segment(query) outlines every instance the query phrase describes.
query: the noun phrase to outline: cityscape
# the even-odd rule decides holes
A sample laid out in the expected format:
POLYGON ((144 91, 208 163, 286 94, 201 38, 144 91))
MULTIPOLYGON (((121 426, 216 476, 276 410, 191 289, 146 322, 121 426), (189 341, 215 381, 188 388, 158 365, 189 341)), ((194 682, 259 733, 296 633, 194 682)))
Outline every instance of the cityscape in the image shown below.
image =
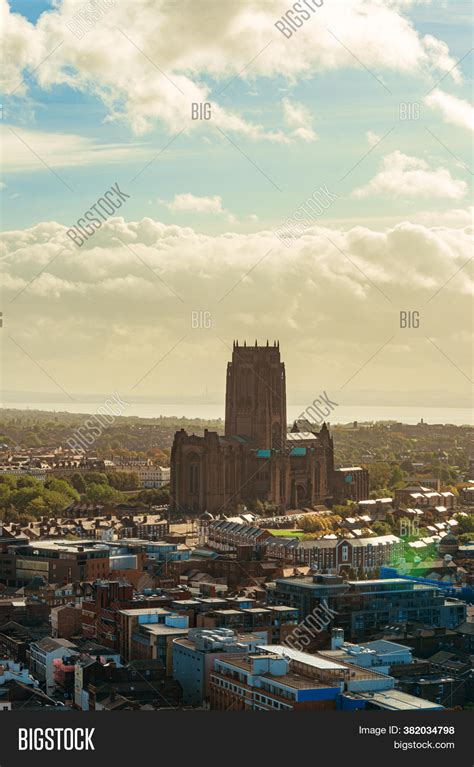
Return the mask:
MULTIPOLYGON (((408 711, 474 708, 474 460, 466 454, 469 427, 386 424, 389 446, 404 437, 405 448, 385 461, 376 458, 377 439, 362 465, 339 466, 331 428, 304 419, 287 426, 285 367, 278 342, 263 345, 234 344, 226 375, 226 412, 222 432, 204 427, 201 434, 177 430, 170 449, 162 437, 150 437, 150 450, 130 449, 123 444, 86 450, 78 440, 87 441, 102 416, 89 417, 64 443, 41 442, 61 424, 58 414, 40 426, 31 412, 12 411, 1 420, 0 471, 0 704, 1 710, 67 708, 89 711, 188 709, 224 711, 361 710, 408 711), (447 438, 428 452, 421 442, 434 430, 447 438)), ((368 441, 382 424, 345 424, 344 432, 368 441)))
POLYGON ((472 7, 462 0, 35 0, 0 0, 1 81, 0 274, 0 767, 19 767, 39 755, 49 767, 136 763, 136 759, 221 759, 236 741, 255 760, 293 763, 302 753, 316 762, 398 765, 471 767, 474 696, 474 479, 473 400, 472 7), (276 730, 272 713, 285 717, 286 732, 276 730))

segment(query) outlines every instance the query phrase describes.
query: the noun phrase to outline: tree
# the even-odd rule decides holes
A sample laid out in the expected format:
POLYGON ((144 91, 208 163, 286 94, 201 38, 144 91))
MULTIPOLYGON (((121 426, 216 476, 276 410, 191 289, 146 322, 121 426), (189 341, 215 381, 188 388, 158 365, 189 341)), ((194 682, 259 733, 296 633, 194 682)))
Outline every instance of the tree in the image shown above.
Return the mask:
POLYGON ((31 433, 25 435, 24 440, 24 441, 28 447, 37 447, 41 446, 41 440, 37 434, 33 432, 29 432, 31 433))
POLYGON ((4 522, 9 523, 18 523, 20 519, 20 517, 17 511, 12 507, 10 507, 6 512, 4 518, 4 522))
POLYGON ((10 497, 10 503, 14 506, 16 510, 20 511, 24 511, 32 500, 40 495, 39 491, 36 488, 30 487, 15 490, 10 497))
POLYGON ((378 490, 374 490, 369 492, 369 498, 372 499, 392 497, 393 495, 392 491, 388 488, 386 487, 382 487, 384 488, 379 488, 378 490))
POLYGON ((122 494, 108 485, 97 483, 90 483, 87 487, 86 498, 91 501, 98 503, 114 503, 122 501, 122 494))
POLYGON ((464 533, 474 533, 474 513, 468 516, 464 516, 459 514, 455 516, 458 523, 457 532, 461 534, 464 533))
POLYGON ((33 515, 35 519, 47 514, 49 510, 47 503, 43 497, 39 496, 35 498, 27 505, 26 510, 29 514, 33 515))
POLYGON ((70 504, 70 497, 58 491, 45 489, 43 496, 43 498, 47 506, 48 511, 54 516, 59 516, 64 509, 70 504))
POLYGON ((16 486, 18 489, 23 488, 35 488, 39 490, 44 486, 37 478, 26 475, 16 477, 16 486))
POLYGON ((108 480, 111 487, 121 490, 135 490, 140 488, 140 482, 138 474, 134 472, 123 472, 119 471, 108 474, 108 480))
POLYGON ((87 487, 82 474, 77 472, 71 476, 70 481, 71 485, 76 489, 78 493, 83 494, 86 492, 87 487))
POLYGON ((365 467, 369 469, 369 490, 373 490, 377 491, 381 488, 386 488, 389 484, 391 473, 391 468, 388 463, 380 462, 375 463, 365 467))
POLYGON ((108 478, 106 474, 98 472, 89 472, 84 475, 85 481, 87 485, 92 484, 101 484, 108 485, 108 478))
POLYGON ((10 486, 2 482, 0 485, 0 507, 5 507, 9 505, 9 501, 12 491, 10 486))
POLYGON ((45 484, 46 489, 57 492, 69 497, 70 499, 78 501, 80 500, 80 496, 77 490, 67 481, 62 479, 53 478, 48 480, 45 484))
POLYGON ((343 517, 349 516, 353 513, 357 503, 354 501, 348 500, 345 505, 339 505, 335 504, 332 508, 333 512, 343 517))
POLYGON ((405 474, 402 470, 397 464, 391 467, 391 472, 389 482, 389 487, 394 487, 400 484, 404 479, 405 474))
MULTIPOLYGON (((165 485, 160 488, 146 489, 141 490, 137 494, 130 497, 129 500, 137 501, 151 506, 154 505, 165 505, 169 503, 170 497, 170 490, 169 485, 165 485)), ((263 512, 263 503, 262 505, 262 514, 263 512)))
POLYGON ((378 521, 373 524, 372 527, 373 532, 380 536, 391 534, 392 530, 389 524, 385 522, 378 521))

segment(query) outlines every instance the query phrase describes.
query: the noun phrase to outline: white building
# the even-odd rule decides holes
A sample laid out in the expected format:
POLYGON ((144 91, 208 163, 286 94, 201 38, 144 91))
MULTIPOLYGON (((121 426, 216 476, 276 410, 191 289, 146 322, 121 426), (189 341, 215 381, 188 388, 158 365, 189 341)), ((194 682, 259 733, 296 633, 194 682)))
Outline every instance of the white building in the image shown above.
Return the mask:
POLYGON ((147 488, 160 488, 164 485, 169 483, 170 479, 170 468, 153 465, 147 465, 143 466, 139 466, 134 469, 138 476, 142 487, 147 488))
POLYGON ((54 677, 53 660, 57 658, 61 658, 65 655, 70 655, 72 651, 79 651, 75 644, 65 639, 53 639, 48 637, 31 644, 30 649, 31 654, 30 659, 30 670, 33 676, 40 681, 45 682, 46 688, 46 692, 48 695, 54 690, 54 677))

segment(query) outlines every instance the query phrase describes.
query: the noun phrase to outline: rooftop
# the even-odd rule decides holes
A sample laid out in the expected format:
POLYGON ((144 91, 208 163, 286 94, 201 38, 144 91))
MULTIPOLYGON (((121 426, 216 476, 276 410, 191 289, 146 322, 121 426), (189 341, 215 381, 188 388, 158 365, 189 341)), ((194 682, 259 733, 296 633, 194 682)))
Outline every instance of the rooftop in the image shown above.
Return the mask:
MULTIPOLYGON (((266 672, 259 674, 262 678, 270 680, 295 689, 305 689, 326 688, 329 686, 327 682, 323 683, 316 679, 311 677, 307 677, 290 671, 288 673, 275 675, 270 672, 266 672)), ((245 671, 252 672, 252 664, 248 657, 232 656, 228 658, 223 658, 223 660, 230 662, 232 665, 245 671)), ((274 656, 275 660, 278 657, 274 656)))
POLYGON ((188 627, 183 628, 179 628, 168 626, 164 624, 158 624, 146 624, 142 625, 142 629, 143 629, 150 634, 159 635, 182 635, 183 633, 187 634, 188 630, 188 627))
POLYGON ((347 670, 347 666, 336 663, 319 655, 314 655, 293 649, 284 645, 259 645, 258 649, 267 651, 269 653, 308 665, 321 670, 347 670))
POLYGON ((431 701, 420 698, 395 689, 371 693, 353 693, 353 696, 358 699, 363 699, 367 701, 372 701, 386 710, 393 710, 391 711, 442 709, 444 707, 431 701))
POLYGON ((405 652, 411 648, 404 645, 386 640, 381 639, 363 643, 361 646, 373 650, 379 654, 390 654, 400 652, 405 652))
POLYGON ((170 610, 160 607, 155 608, 136 608, 121 610, 118 613, 131 617, 143 615, 170 615, 170 610))
POLYGON ((77 648, 75 644, 66 639, 55 639, 48 637, 46 637, 33 643, 37 647, 47 653, 52 652, 59 649, 72 649, 76 650, 77 648))
MULTIPOLYGON (((233 640, 233 645, 241 643, 249 644, 261 641, 261 635, 250 633, 236 633, 233 640)), ((196 649, 195 641, 192 640, 187 637, 181 637, 173 641, 186 648, 194 650, 196 649)), ((219 644, 219 637, 216 635, 216 643, 219 644)), ((222 649, 216 649, 216 652, 222 653, 222 649)), ((213 628, 208 631, 212 632, 213 628)), ((210 649, 206 651, 210 651, 210 649)))

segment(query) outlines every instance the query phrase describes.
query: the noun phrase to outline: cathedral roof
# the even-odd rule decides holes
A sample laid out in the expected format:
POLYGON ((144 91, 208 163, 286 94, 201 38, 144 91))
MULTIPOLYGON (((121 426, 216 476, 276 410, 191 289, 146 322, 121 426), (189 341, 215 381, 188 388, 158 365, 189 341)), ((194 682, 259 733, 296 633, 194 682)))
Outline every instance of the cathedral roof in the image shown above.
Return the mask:
POLYGON ((309 431, 298 431, 296 432, 291 432, 287 433, 287 440, 293 442, 308 440, 314 440, 318 439, 318 435, 316 433, 309 431))
POLYGON ((227 435, 225 436, 219 436, 219 442, 224 445, 231 443, 246 444, 252 441, 250 437, 243 435, 227 435))

